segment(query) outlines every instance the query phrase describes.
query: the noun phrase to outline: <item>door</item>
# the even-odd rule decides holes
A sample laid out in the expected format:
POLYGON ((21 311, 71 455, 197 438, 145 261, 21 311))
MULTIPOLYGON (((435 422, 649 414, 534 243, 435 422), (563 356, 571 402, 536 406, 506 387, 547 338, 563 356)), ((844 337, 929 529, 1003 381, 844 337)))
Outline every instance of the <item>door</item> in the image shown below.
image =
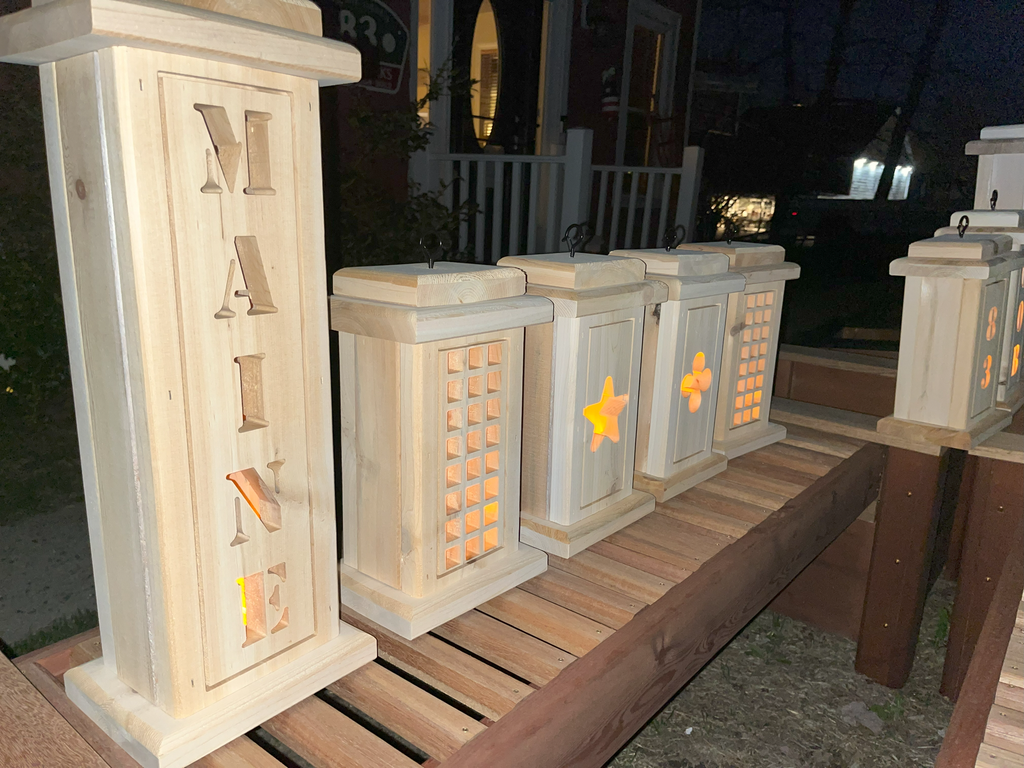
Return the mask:
POLYGON ((627 29, 616 148, 616 164, 631 166, 660 165, 659 148, 671 143, 671 122, 680 19, 680 15, 650 0, 630 0, 627 19, 627 29))

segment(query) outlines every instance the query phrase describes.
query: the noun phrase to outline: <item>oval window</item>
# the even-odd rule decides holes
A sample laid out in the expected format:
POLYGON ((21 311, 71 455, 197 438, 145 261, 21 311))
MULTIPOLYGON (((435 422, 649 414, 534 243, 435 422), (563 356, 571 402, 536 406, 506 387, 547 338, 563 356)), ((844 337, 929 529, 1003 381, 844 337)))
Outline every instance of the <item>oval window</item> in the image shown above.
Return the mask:
POLYGON ((491 134, 499 92, 500 70, 498 35, 494 12, 489 0, 483 0, 477 16, 472 45, 471 76, 475 83, 473 88, 472 103, 473 124, 476 137, 481 146, 485 146, 491 134))

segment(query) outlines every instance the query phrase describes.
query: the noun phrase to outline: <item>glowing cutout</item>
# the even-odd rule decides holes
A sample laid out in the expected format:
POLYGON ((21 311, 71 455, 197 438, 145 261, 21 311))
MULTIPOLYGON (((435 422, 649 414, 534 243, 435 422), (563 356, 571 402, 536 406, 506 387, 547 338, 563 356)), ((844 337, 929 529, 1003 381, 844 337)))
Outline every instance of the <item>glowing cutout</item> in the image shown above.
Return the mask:
POLYGON ((483 535, 484 553, 494 549, 498 546, 498 534, 499 532, 497 528, 493 528, 485 531, 483 535))
POLYGON ((1020 360, 1020 354, 1021 348, 1019 343, 1013 347, 1013 352, 1011 368, 1011 376, 1015 376, 1019 370, 1020 360))
POLYGON ((469 513, 465 517, 465 526, 467 535, 480 529, 480 512, 479 510, 469 513))
POLYGON ((713 374, 710 368, 705 367, 706 360, 703 352, 698 352, 695 356, 693 362, 693 373, 688 373, 683 376, 680 388, 682 396, 689 399, 688 409, 690 413, 696 413, 701 405, 702 397, 701 393, 707 391, 711 386, 713 374))
POLYGON ((619 440, 618 416, 628 403, 628 393, 615 396, 612 377, 608 376, 605 381, 601 398, 598 402, 587 406, 583 410, 583 415, 593 424, 594 432, 590 446, 591 452, 595 452, 606 436, 616 444, 619 440))
POLYGON ((456 513, 461 510, 461 492, 454 492, 446 494, 445 498, 446 514, 450 515, 456 513))
POLYGON ((484 525, 487 526, 492 525, 498 521, 498 502, 493 502, 484 506, 484 525))
POLYGON ((998 311, 996 307, 991 307, 988 313, 988 323, 986 331, 986 340, 991 341, 995 336, 997 332, 996 320, 998 316, 998 311))
POLYGON ((258 572, 251 575, 235 580, 240 587, 242 619, 245 632, 245 638, 242 644, 243 648, 253 644, 266 637, 266 626, 264 580, 263 572, 258 572))
POLYGON ((266 485, 255 468, 247 469, 230 473, 227 477, 236 487, 245 499, 252 510, 270 532, 280 530, 282 523, 281 508, 273 493, 266 485))

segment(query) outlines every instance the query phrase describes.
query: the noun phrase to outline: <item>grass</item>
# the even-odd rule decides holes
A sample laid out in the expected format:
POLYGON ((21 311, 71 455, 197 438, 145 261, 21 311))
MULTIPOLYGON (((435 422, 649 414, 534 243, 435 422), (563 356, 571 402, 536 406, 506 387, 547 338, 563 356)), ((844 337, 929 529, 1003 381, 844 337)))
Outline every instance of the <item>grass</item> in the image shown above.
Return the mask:
POLYGON ((20 641, 10 645, 0 642, 0 648, 5 656, 12 659, 43 647, 60 641, 94 628, 98 625, 98 617, 95 610, 82 610, 69 617, 62 617, 20 641))

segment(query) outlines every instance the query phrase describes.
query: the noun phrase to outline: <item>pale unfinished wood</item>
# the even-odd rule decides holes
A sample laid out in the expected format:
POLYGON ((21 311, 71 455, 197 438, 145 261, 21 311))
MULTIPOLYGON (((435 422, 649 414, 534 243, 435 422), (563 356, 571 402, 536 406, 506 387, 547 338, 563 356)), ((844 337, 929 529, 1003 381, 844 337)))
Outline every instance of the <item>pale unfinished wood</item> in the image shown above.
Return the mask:
POLYGON ((478 611, 470 611, 436 628, 434 634, 489 661, 538 686, 548 683, 577 657, 540 640, 520 630, 478 611))
POLYGON ((741 242, 720 242, 703 243, 686 243, 685 248, 689 250, 708 251, 724 254, 728 256, 732 267, 744 267, 783 263, 785 258, 785 250, 780 246, 768 244, 741 242))
POLYGON ((520 544, 520 475, 524 329, 516 312, 495 312, 493 304, 546 305, 538 323, 551 319, 550 303, 521 295, 495 299, 486 297, 525 290, 521 271, 462 263, 433 269, 423 265, 342 270, 335 274, 338 289, 368 295, 378 289, 388 300, 374 303, 403 311, 422 312, 393 302, 482 299, 426 309, 452 312, 459 322, 445 324, 441 339, 416 345, 347 331, 342 318, 359 316, 341 301, 367 301, 334 298, 334 327, 339 329, 341 430, 344 507, 345 551, 341 571, 342 601, 351 609, 406 638, 414 638, 542 572, 547 567, 544 553, 520 544), (480 333, 488 318, 499 318, 499 331, 480 333))
POLYGON ((524 272, 529 283, 575 290, 582 290, 630 284, 643 281, 645 273, 644 265, 618 257, 599 254, 580 253, 572 257, 567 253, 552 253, 539 258, 535 256, 508 256, 498 261, 499 265, 518 268, 524 272))
POLYGON ((360 55, 351 45, 310 34, 272 27, 262 23, 160 0, 133 2, 129 0, 56 0, 0 17, 0 62, 39 65, 119 46, 124 46, 241 65, 291 76, 316 80, 322 86, 354 82, 361 77, 360 55))
POLYGON ((486 726, 378 664, 368 664, 351 674, 327 687, 329 691, 405 739, 421 747, 432 757, 442 760, 450 756, 470 739, 486 730, 486 726))
POLYGON ((503 258, 498 264, 521 267, 527 273, 528 289, 549 295, 552 291, 583 292, 592 287, 604 289, 585 315, 556 312, 550 328, 536 328, 527 334, 524 366, 528 393, 523 414, 523 516, 521 538, 525 543, 566 558, 653 509, 654 498, 632 486, 638 411, 644 302, 663 300, 667 292, 661 283, 657 296, 643 288, 644 262, 634 259, 581 254, 572 260, 566 253, 503 258))
POLYGON ((913 258, 986 260, 1012 249, 1012 237, 1000 234, 977 234, 969 231, 962 236, 952 234, 941 235, 912 243, 908 250, 908 257, 913 258))
POLYGON ((425 263, 343 268, 333 275, 333 290, 336 295, 417 307, 428 307, 465 304, 521 296, 525 293, 526 277, 520 270, 472 264, 436 261, 432 267, 425 263))

